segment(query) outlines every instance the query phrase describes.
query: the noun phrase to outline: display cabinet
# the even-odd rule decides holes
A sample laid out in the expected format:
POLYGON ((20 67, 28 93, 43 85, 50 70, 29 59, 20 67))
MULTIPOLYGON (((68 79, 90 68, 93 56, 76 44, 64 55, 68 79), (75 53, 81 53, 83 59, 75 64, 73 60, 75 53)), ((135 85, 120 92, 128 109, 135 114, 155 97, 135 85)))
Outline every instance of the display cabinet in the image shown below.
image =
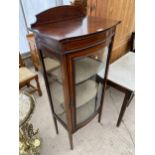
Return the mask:
POLYGON ((67 6, 61 6, 50 9, 41 13, 36 16, 36 22, 32 24, 29 30, 34 33, 37 46, 42 63, 42 69, 44 77, 49 100, 57 133, 58 131, 57 121, 59 121, 66 129, 68 131, 70 144, 71 149, 73 149, 73 142, 72 135, 79 129, 84 126, 89 122, 98 114, 98 120, 100 123, 101 118, 105 87, 110 57, 111 54, 116 27, 120 22, 118 21, 107 19, 102 19, 98 17, 90 17, 86 16, 85 11, 83 11, 82 7, 74 5, 70 6, 67 6), (57 67, 47 72, 46 66, 45 65, 44 58, 49 58, 53 59, 58 62, 57 67), (97 74, 102 70, 104 79, 101 79, 97 74))

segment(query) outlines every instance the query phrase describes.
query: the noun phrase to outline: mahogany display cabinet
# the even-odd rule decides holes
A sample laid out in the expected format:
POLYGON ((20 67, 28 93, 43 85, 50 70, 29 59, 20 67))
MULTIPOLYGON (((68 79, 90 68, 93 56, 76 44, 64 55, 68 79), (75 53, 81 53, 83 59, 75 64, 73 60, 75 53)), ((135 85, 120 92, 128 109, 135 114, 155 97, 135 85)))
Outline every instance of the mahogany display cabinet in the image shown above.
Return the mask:
POLYGON ((96 17, 87 17, 81 6, 72 6, 68 5, 66 6, 61 6, 49 9, 41 13, 36 16, 36 21, 29 30, 33 32, 41 60, 42 64, 42 70, 44 77, 49 100, 57 133, 58 131, 57 120, 65 127, 68 132, 71 150, 73 147, 73 141, 72 136, 76 131, 88 123, 98 114, 98 120, 100 123, 101 118, 105 87, 109 64, 115 33, 116 27, 120 22, 108 19, 103 19, 96 17), (44 61, 47 57, 53 61, 53 65, 51 70, 47 70, 44 61), (97 74, 102 71, 103 73, 102 78, 97 74))

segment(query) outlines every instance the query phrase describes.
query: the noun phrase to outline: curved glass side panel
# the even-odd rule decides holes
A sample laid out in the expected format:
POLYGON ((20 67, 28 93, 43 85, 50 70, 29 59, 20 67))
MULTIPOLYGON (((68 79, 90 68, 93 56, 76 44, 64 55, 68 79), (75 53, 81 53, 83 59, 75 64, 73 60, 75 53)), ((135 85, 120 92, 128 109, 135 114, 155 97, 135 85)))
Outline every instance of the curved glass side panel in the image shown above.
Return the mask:
POLYGON ((54 109, 55 114, 66 124, 65 119, 66 115, 65 113, 64 102, 64 98, 63 85, 62 81, 61 77, 62 78, 61 74, 55 74, 56 71, 60 71, 61 65, 59 61, 60 60, 54 59, 56 58, 47 57, 45 56, 43 61, 44 61, 46 72, 46 74, 48 79, 48 83, 50 90, 51 95, 54 109))

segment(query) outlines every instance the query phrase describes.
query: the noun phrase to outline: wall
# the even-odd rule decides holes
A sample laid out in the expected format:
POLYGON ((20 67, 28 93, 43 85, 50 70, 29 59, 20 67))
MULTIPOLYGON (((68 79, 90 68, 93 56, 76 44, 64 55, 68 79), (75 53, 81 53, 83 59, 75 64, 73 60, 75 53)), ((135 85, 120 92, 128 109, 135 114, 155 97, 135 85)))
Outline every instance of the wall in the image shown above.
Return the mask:
POLYGON ((88 14, 92 16, 99 16, 104 18, 108 18, 122 21, 120 25, 117 28, 116 33, 113 50, 111 61, 113 61, 120 57, 121 56, 126 52, 129 50, 129 46, 131 34, 134 30, 134 26, 135 22, 134 20, 135 14, 135 0, 88 0, 88 14))
POLYGON ((35 15, 49 8, 64 4, 62 0, 20 0, 19 11, 19 48, 21 53, 27 53, 29 50, 28 42, 27 41, 26 36, 28 32, 27 31, 27 26, 30 28, 30 24, 34 23, 36 19, 35 20, 35 15), (25 23, 23 14, 25 14, 26 20, 27 25, 26 24, 25 23), (22 13, 22 9, 21 4, 23 7, 23 11, 22 13))

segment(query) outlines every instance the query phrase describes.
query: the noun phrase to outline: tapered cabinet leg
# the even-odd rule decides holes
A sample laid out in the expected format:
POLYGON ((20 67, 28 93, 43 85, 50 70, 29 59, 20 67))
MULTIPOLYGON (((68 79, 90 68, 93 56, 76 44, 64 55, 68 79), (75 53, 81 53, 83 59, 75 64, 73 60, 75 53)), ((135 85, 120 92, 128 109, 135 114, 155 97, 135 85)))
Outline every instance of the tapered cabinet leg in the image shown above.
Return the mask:
POLYGON ((101 113, 99 113, 98 120, 99 124, 101 121, 101 113))
POLYGON ((121 109, 117 123, 117 125, 115 126, 119 127, 123 117, 128 103, 131 97, 132 93, 133 92, 127 91, 126 91, 123 103, 121 109))
POLYGON ((57 121, 55 117, 53 117, 54 124, 55 126, 56 134, 59 134, 58 126, 57 121))
MULTIPOLYGON (((100 123, 101 121, 102 111, 104 99, 105 91, 102 90, 101 105, 98 118, 98 122, 100 123)), ((104 90, 105 90, 105 89, 104 88, 104 90)))
POLYGON ((70 145, 70 149, 73 150, 74 146, 73 145, 73 136, 71 132, 69 131, 68 130, 69 141, 70 145))

